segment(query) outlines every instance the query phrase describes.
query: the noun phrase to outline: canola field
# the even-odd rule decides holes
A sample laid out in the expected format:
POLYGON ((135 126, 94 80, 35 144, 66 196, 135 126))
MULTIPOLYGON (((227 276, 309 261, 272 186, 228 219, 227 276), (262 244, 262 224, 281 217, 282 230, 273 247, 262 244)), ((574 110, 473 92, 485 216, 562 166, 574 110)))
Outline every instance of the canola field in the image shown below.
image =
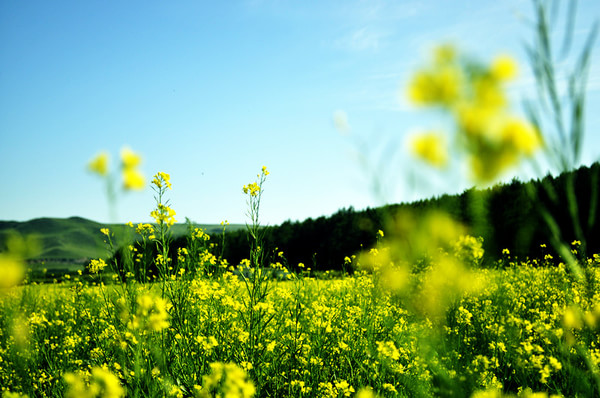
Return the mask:
MULTIPOLYGON (((593 396, 598 387, 598 365, 600 361, 600 291, 586 292, 582 285, 573 284, 564 265, 539 267, 529 262, 508 265, 505 269, 476 271, 476 277, 486 281, 485 287, 450 304, 442 319, 433 320, 406 309, 405 300, 381 288, 372 274, 361 273, 335 280, 317 280, 299 275, 289 281, 271 282, 266 296, 251 308, 244 280, 229 273, 218 279, 199 278, 169 282, 173 297, 162 299, 157 284, 93 286, 79 280, 46 286, 23 286, 4 293, 0 301, 0 383, 4 396, 93 396, 114 397, 127 396, 318 397, 371 396, 501 396, 511 394, 522 396, 593 396)), ((599 257, 588 263, 594 285, 600 283, 599 257)))

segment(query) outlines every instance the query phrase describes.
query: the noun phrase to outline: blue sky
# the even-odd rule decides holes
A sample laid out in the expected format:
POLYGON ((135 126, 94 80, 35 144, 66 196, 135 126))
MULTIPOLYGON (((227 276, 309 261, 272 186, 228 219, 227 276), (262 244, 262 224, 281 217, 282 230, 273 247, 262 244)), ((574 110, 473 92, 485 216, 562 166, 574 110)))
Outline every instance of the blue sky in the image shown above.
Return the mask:
MULTIPOLYGON (((120 195, 117 204, 117 220, 111 220, 102 182, 84 167, 102 149, 110 152, 115 167, 123 145, 143 155, 142 169, 149 181, 158 170, 172 174, 171 203, 181 221, 186 217, 200 223, 245 222, 246 205, 241 186, 251 182, 264 164, 271 172, 265 187, 261 219, 268 225, 331 214, 343 207, 365 208, 386 202, 400 202, 443 192, 459 192, 469 184, 456 177, 451 183, 426 171, 427 182, 416 189, 406 181, 421 168, 408 156, 403 144, 407 133, 428 124, 432 116, 410 108, 401 94, 410 76, 433 45, 449 41, 484 61, 506 51, 521 60, 522 76, 510 89, 515 101, 532 94, 533 86, 521 46, 533 36, 525 21, 531 14, 531 1, 329 1, 244 0, 238 1, 4 1, 0 3, 0 175, 3 185, 0 197, 0 220, 80 216, 103 222, 148 221, 154 203, 151 189, 120 195), (334 127, 333 114, 341 109, 348 117, 350 130, 343 135, 334 127), (383 196, 373 193, 374 175, 385 187, 383 196)), ((598 126, 600 118, 595 110, 600 104, 600 49, 597 41, 589 78, 586 152, 582 162, 588 164, 600 157, 600 139, 590 126, 598 126)), ((595 1, 580 1, 575 40, 579 44, 600 12, 595 1)))

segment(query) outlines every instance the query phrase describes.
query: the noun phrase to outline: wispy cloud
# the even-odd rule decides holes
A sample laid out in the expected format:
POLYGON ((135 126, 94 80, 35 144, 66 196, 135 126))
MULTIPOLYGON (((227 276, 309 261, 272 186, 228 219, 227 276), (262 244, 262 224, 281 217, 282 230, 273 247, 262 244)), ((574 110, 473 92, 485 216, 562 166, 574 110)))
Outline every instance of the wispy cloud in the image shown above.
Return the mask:
POLYGON ((335 40, 333 45, 337 48, 345 50, 362 52, 365 51, 376 51, 383 46, 383 41, 387 35, 383 33, 375 31, 367 27, 362 27, 347 34, 342 37, 335 40))

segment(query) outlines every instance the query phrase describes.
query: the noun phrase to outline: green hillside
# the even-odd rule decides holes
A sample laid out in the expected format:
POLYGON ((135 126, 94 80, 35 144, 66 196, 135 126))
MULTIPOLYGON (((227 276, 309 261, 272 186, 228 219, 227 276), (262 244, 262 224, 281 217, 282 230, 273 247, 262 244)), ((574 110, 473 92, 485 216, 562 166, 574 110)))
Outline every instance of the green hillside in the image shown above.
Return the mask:
MULTIPOLYGON (((5 250, 7 237, 12 233, 17 233, 23 236, 34 236, 39 243, 39 251, 27 259, 33 268, 68 268, 79 267, 89 258, 106 258, 108 253, 104 240, 105 236, 100 232, 101 228, 108 227, 115 235, 115 244, 135 239, 136 235, 134 231, 122 224, 114 225, 107 225, 79 217, 71 217, 69 218, 39 218, 23 222, 9 221, 0 221, 0 251, 5 250)), ((222 225, 195 225, 204 229, 210 234, 221 233, 222 225)), ((173 226, 173 232, 176 237, 185 234, 187 226, 184 222, 173 226)), ((244 225, 229 225, 227 229, 238 229, 244 225)))

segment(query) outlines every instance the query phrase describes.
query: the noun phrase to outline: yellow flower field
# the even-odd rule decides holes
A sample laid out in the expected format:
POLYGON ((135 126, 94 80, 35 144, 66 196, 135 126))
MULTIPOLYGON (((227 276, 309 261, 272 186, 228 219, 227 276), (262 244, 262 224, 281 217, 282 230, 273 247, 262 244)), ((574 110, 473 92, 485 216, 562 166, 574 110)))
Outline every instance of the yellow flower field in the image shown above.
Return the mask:
MULTIPOLYGON (((596 370, 600 361, 600 292, 589 295, 581 285, 573 285, 563 264, 540 267, 535 261, 508 265, 502 269, 476 271, 476 277, 486 280, 485 287, 450 304, 442 321, 408 311, 403 298, 376 285, 376 275, 363 272, 342 279, 320 280, 294 275, 292 280, 272 283, 267 297, 248 309, 248 295, 242 279, 228 272, 218 279, 199 278, 169 282, 175 295, 161 300, 159 283, 99 286, 79 280, 53 285, 26 285, 4 292, 1 299, 0 384, 6 397, 8 392, 36 396, 173 396, 318 396, 329 397, 354 396, 358 391, 383 396, 419 396, 446 395, 447 388, 462 396, 500 396, 500 391, 528 396, 526 390, 569 396, 587 396, 594 391, 594 379, 583 362, 590 361, 596 370)), ((600 283, 599 261, 589 262, 594 284, 600 283)), ((427 277, 426 271, 409 276, 416 279, 427 277)))

